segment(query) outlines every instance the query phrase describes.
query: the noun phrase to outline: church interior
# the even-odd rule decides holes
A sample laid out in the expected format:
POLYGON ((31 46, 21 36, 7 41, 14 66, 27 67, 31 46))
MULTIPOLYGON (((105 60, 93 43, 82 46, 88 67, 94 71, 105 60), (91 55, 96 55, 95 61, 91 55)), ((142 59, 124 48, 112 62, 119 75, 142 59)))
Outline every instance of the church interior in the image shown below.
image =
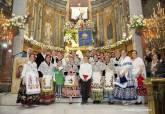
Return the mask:
POLYGON ((77 113, 96 114, 165 114, 165 0, 0 0, 0 114, 30 114, 34 113, 47 114, 75 114, 77 113), (129 83, 130 79, 134 81, 134 88, 130 89, 129 83), (19 93, 25 86, 25 94, 26 98, 23 99, 23 92, 19 93), (36 104, 36 97, 40 100, 36 104), (143 98, 139 103, 138 98, 143 98), (29 96, 34 97, 31 101, 29 96), (62 77, 58 76, 61 72, 62 77), (136 58, 141 58, 139 59, 135 62, 136 58), (28 78, 29 74, 33 76, 28 78), (140 79, 137 77, 143 75, 140 79), (75 75, 74 79, 71 75, 75 75), (34 85, 36 87, 33 92, 34 85), (19 96, 21 100, 18 102, 19 96), (28 65, 30 66, 28 70, 28 65), (34 73, 36 69, 36 74, 34 73), (111 79, 111 74, 113 78, 111 79))

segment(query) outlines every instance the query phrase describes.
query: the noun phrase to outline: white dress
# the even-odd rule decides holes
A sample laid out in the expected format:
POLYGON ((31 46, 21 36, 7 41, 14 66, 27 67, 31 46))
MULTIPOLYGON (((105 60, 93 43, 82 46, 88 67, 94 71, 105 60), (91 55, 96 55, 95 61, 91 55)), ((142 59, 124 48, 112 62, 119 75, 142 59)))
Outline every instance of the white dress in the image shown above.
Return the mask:
POLYGON ((44 60, 40 65, 38 69, 38 71, 39 71, 43 74, 42 81, 42 89, 43 91, 47 91, 48 90, 53 91, 53 82, 54 78, 53 73, 53 65, 51 62, 49 66, 44 60))
POLYGON ((49 104, 54 102, 55 98, 54 94, 54 90, 53 77, 54 79, 53 72, 53 65, 51 62, 49 66, 44 60, 40 65, 38 69, 38 71, 42 72, 43 75, 41 84, 42 92, 40 96, 40 102, 43 103, 49 104))
POLYGON ((120 73, 121 77, 120 75, 115 83, 113 83, 117 86, 115 86, 113 94, 115 99, 122 100, 136 100, 137 98, 137 91, 135 85, 135 80, 132 76, 132 61, 130 57, 126 56, 126 57, 121 59, 121 64, 120 73))
POLYGON ((146 71, 144 61, 143 62, 142 58, 138 57, 136 59, 132 61, 133 68, 132 71, 133 76, 136 77, 137 75, 140 71, 141 70, 143 76, 146 77, 146 71))
POLYGON ((26 86, 26 94, 39 94, 40 92, 40 90, 39 77, 37 69, 37 65, 34 61, 33 63, 30 61, 29 61, 25 64, 24 65, 21 78, 23 79, 23 82, 26 86))

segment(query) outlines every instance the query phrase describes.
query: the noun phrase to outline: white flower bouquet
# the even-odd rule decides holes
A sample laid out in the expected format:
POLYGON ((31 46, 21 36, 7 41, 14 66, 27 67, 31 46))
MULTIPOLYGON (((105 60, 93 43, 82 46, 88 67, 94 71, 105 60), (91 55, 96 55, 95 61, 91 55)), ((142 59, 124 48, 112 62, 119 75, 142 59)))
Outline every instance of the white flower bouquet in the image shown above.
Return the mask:
POLYGON ((128 27, 131 29, 136 29, 134 30, 138 29, 142 29, 140 28, 144 27, 144 23, 143 20, 144 20, 142 15, 136 16, 138 15, 135 15, 131 17, 130 20, 130 24, 128 24, 128 27))
POLYGON ((72 38, 72 34, 70 33, 66 33, 64 37, 64 42, 70 42, 72 38))
POLYGON ((19 16, 21 15, 15 16, 17 15, 13 14, 11 19, 10 19, 5 23, 2 25, 3 27, 8 28, 8 27, 12 28, 16 28, 23 29, 24 28, 24 24, 27 22, 27 18, 29 18, 25 15, 26 16, 19 16))

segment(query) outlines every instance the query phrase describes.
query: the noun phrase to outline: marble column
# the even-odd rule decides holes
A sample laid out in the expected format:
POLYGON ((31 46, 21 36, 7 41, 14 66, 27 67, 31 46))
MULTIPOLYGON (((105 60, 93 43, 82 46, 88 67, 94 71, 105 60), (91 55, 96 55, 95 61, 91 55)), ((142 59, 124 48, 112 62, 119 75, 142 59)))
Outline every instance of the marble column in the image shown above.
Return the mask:
POLYGON ((70 19, 70 0, 68 0, 66 6, 66 21, 69 21, 70 19))
MULTIPOLYGON (((16 55, 20 53, 21 51, 22 53, 24 41, 24 30, 20 30, 18 35, 14 37, 13 44, 13 55, 16 55)), ((13 5, 13 13, 17 15, 25 15, 26 13, 27 4, 27 0, 14 0, 13 5)))
MULTIPOLYGON (((143 15, 142 8, 142 4, 141 0, 129 0, 129 4, 130 16, 137 15, 143 15)), ((138 34, 134 33, 133 36, 132 40, 133 38, 133 49, 136 50, 137 50, 138 54, 138 56, 143 57, 143 51, 141 38, 138 34)))
POLYGON ((92 9, 91 0, 88 0, 88 4, 89 12, 89 20, 92 20, 92 9))

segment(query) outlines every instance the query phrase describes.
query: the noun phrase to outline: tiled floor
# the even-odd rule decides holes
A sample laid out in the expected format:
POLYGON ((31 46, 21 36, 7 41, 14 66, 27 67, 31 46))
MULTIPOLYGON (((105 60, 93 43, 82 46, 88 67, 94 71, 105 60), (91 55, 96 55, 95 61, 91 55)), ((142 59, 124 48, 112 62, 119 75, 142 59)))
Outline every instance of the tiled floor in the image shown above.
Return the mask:
POLYGON ((66 103, 68 99, 63 99, 62 98, 61 103, 55 103, 50 105, 46 105, 34 106, 29 108, 25 108, 20 105, 15 103, 16 97, 16 95, 10 94, 0 94, 0 114, 148 114, 148 109, 146 106, 142 105, 138 106, 134 105, 122 106, 124 105, 108 105, 107 103, 99 104, 94 104, 90 103, 87 105, 81 105, 80 103, 80 99, 74 99, 74 103, 70 105, 67 103, 66 103))

